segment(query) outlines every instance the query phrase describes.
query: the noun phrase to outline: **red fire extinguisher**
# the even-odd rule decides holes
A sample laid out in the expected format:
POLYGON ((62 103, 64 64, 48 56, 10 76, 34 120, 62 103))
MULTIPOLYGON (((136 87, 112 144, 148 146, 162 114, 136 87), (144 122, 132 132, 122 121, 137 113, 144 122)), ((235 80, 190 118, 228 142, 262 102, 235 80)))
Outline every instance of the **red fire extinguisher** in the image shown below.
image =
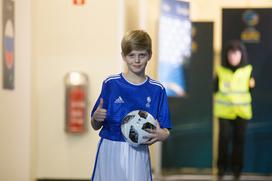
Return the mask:
POLYGON ((87 121, 88 99, 88 78, 86 74, 78 72, 69 72, 65 77, 65 115, 66 119, 65 123, 66 123, 65 127, 67 132, 72 133, 82 133, 86 131, 87 129, 87 121))

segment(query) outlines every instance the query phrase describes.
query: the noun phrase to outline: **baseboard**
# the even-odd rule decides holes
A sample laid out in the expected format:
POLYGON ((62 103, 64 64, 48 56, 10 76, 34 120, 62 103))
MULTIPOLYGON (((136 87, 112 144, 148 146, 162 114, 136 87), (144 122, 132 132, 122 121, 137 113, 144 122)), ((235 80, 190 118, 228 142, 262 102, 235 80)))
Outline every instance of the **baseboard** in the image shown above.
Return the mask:
POLYGON ((45 179, 37 179, 37 181, 90 181, 90 179, 52 179, 49 178, 45 179))

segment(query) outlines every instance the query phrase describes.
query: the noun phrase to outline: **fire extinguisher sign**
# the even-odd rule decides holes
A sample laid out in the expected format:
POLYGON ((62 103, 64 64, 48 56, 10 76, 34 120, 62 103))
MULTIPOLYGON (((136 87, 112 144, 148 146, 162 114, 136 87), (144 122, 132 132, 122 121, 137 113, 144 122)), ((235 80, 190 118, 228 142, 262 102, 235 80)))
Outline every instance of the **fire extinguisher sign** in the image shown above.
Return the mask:
MULTIPOLYGON (((86 131, 87 111, 87 81, 83 82, 81 83, 83 84, 78 84, 78 80, 75 85, 71 80, 73 81, 74 79, 75 73, 73 73, 66 76, 66 105, 66 131, 70 133, 82 133, 86 131)), ((81 74, 78 74, 78 78, 79 76, 81 74)))
POLYGON ((81 87, 71 87, 68 94, 69 98, 68 107, 68 125, 69 132, 83 132, 84 130, 84 124, 86 116, 85 107, 86 107, 85 102, 85 92, 83 88, 81 87))

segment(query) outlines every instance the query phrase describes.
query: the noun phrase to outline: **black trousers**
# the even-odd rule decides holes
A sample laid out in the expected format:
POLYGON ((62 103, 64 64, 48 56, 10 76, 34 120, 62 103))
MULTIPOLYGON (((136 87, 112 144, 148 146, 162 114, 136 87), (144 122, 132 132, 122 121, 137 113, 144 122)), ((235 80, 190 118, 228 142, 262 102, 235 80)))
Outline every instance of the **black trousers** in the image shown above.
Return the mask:
POLYGON ((219 135, 218 160, 217 164, 218 170, 218 175, 220 176, 224 175, 227 170, 230 169, 235 177, 239 177, 241 173, 243 166, 244 148, 245 138, 245 134, 248 122, 249 121, 238 117, 237 119, 233 120, 231 120, 219 118, 219 135))

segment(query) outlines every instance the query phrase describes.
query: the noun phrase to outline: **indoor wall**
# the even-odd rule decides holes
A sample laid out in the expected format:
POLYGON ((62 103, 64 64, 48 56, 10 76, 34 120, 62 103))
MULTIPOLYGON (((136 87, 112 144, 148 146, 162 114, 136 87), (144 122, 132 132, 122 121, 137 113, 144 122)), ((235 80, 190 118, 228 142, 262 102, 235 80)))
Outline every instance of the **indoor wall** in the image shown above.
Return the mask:
MULTIPOLYGON (((25 181, 48 178, 61 179, 89 179, 94 165, 97 143, 99 139, 98 133, 88 127, 87 133, 76 135, 65 133, 65 112, 64 108, 65 94, 64 76, 70 71, 78 71, 86 73, 89 78, 89 111, 92 107, 100 93, 102 81, 109 75, 119 73, 124 67, 120 54, 120 41, 125 31, 136 28, 143 28, 149 32, 153 40, 153 56, 147 71, 151 77, 156 78, 157 39, 160 1, 156 0, 115 0, 111 1, 105 0, 85 0, 85 5, 74 5, 73 1, 59 0, 28 0, 20 1, 14 0, 16 8, 15 17, 15 90, 0 89, 0 144, 1 148, 0 163, 0 180, 11 181, 25 181)), ((272 7, 272 0, 207 0, 203 1, 197 0, 189 0, 191 21, 209 21, 214 22, 214 36, 215 59, 218 63, 221 47, 221 9, 227 7, 247 8, 254 7, 272 7)), ((160 166, 159 146, 151 148, 153 169, 158 171, 160 166)), ((0 64, 0 73, 2 77, 2 64, 0 64)), ((215 125, 214 135, 217 131, 215 125)), ((0 82, 2 87, 2 78, 0 82)))

